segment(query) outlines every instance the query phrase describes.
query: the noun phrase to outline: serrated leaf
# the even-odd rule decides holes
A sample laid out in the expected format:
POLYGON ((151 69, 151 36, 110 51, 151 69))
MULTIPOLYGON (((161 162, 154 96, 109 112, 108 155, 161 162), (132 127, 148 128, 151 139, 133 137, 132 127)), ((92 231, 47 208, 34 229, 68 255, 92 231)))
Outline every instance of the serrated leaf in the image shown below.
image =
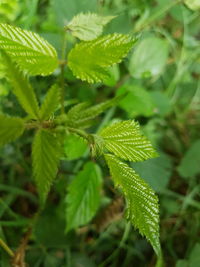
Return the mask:
POLYGON ((82 42, 76 45, 70 52, 68 58, 68 65, 71 70, 76 77, 82 79, 80 80, 86 81, 90 83, 100 82, 106 80, 110 77, 108 67, 121 62, 122 60, 127 54, 132 47, 135 41, 128 35, 118 34, 110 34, 98 38, 92 41, 82 42))
POLYGON ((125 96, 123 95, 121 95, 96 105, 89 107, 89 103, 84 102, 76 105, 69 110, 67 114, 68 118, 68 125, 74 127, 82 128, 86 128, 90 127, 93 123, 93 121, 96 117, 102 113, 107 109, 110 107, 114 106, 117 103, 125 96))
POLYGON ((10 82, 12 86, 12 91, 16 96, 20 104, 23 108, 31 117, 35 119, 38 118, 39 110, 37 100, 34 91, 27 78, 19 69, 16 65, 11 59, 5 52, 1 52, 4 61, 6 77, 10 82))
POLYGON ((42 120, 47 119, 49 119, 51 116, 55 111, 59 104, 59 89, 57 85, 53 85, 49 90, 47 93, 43 103, 40 110, 40 117, 42 120))
POLYGON ((23 119, 15 117, 9 117, 5 115, 1 114, 0 115, 0 146, 5 145, 5 144, 15 140, 16 139, 21 135, 22 135, 25 128, 25 124, 23 120, 23 119))
POLYGON ((103 30, 103 27, 107 24, 114 18, 116 17, 112 16, 101 16, 95 13, 80 13, 72 19, 66 27, 68 29, 71 31, 72 35, 80 39, 80 40, 89 41, 94 39, 98 37, 102 34, 103 30))
POLYGON ((45 40, 36 33, 6 24, 0 23, 0 49, 4 50, 20 67, 31 75, 46 75, 50 74, 54 71, 58 64, 57 55, 56 50, 45 40))
POLYGON ((67 158, 67 160, 74 160, 80 158, 86 152, 87 146, 87 145, 84 139, 77 135, 73 134, 70 134, 66 136, 64 142, 64 151, 67 158))
POLYGON ((58 169, 59 160, 60 154, 60 145, 56 136, 55 136, 50 132, 46 130, 42 129, 40 129, 36 134, 33 143, 32 151, 33 173, 34 178, 36 183, 40 198, 41 202, 41 204, 44 204, 52 183, 56 177, 56 176, 58 169))
POLYGON ((126 164, 122 162, 116 157, 113 155, 105 154, 105 158, 110 170, 112 178, 113 178, 115 185, 119 187, 123 192, 125 196, 127 205, 126 215, 128 220, 138 229, 140 233, 146 237, 153 247, 157 255, 161 254, 160 253, 159 230, 159 212, 158 199, 154 192, 144 180, 131 168, 126 164))
POLYGON ((104 144, 106 149, 111 152, 117 156, 123 159, 135 162, 138 161, 142 161, 151 158, 156 157, 157 155, 149 140, 140 132, 139 125, 137 122, 130 120, 124 121, 115 123, 105 128, 100 132, 100 136, 104 139, 104 144))
POLYGON ((69 186, 67 198, 66 197, 67 207, 66 215, 67 221, 67 226, 66 230, 68 231, 72 229, 76 228, 89 222, 95 214, 99 206, 100 200, 100 192, 102 180, 101 175, 100 169, 97 165, 92 162, 87 162, 82 171, 80 171, 69 186))
POLYGON ((199 10, 200 8, 200 1, 198 0, 184 0, 185 3, 190 9, 196 11, 194 10, 199 10))

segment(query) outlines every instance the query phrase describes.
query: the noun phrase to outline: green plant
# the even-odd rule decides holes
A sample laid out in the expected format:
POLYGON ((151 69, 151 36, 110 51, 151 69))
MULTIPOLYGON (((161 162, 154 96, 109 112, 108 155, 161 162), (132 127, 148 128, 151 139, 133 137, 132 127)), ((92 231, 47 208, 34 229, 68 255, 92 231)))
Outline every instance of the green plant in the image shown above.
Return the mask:
MULTIPOLYGON (((138 123, 132 120, 114 122, 93 135, 87 130, 94 124, 96 117, 110 107, 116 104, 123 95, 91 107, 88 103, 78 103, 66 111, 65 102, 65 84, 64 69, 67 65, 76 77, 89 83, 95 83, 107 80, 110 76, 109 67, 123 60, 136 42, 132 36, 118 33, 101 36, 103 28, 113 17, 101 17, 92 13, 85 14, 81 13, 72 19, 64 29, 73 35, 81 40, 69 53, 67 58, 58 59, 56 50, 45 40, 35 33, 5 24, 0 24, 0 46, 5 74, 12 87, 12 91, 27 115, 23 118, 13 117, 0 113, 0 146, 13 141, 22 135, 24 131, 35 130, 32 145, 32 161, 33 175, 39 195, 40 203, 40 211, 43 207, 52 184, 56 178, 59 166, 59 162, 63 153, 63 141, 72 134, 80 137, 89 145, 92 157, 104 157, 116 187, 120 188, 125 197, 127 205, 126 213, 128 219, 150 242, 159 257, 161 253, 159 239, 159 218, 158 199, 154 192, 144 180, 127 164, 122 160, 136 162, 145 160, 158 156, 149 141, 140 131, 138 123), (44 76, 52 74, 60 66, 60 79, 48 91, 42 105, 39 105, 36 95, 28 77, 39 75, 44 76)), ((70 184, 66 200, 67 207, 66 212, 67 225, 66 231, 76 228, 89 222, 96 214, 100 201, 100 191, 102 183, 100 167, 91 160, 84 167, 70 184)))

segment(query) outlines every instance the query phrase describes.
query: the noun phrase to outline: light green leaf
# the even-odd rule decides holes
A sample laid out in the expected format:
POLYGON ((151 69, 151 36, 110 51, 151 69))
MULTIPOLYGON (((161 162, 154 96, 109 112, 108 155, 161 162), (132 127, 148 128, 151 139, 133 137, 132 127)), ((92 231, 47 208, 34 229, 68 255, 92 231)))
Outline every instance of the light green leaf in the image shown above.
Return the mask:
POLYGON ((108 67, 113 65, 116 63, 120 63, 127 54, 132 47, 135 41, 128 35, 118 34, 112 34, 106 35, 98 38, 92 41, 82 42, 76 45, 70 52, 68 58, 68 65, 71 70, 76 77, 82 79, 80 80, 86 81, 90 83, 100 82, 106 80, 110 77, 108 67))
POLYGON ((66 200, 67 204, 67 209, 66 213, 67 221, 67 231, 72 230, 70 229, 76 228, 87 223, 92 219, 96 212, 99 206, 100 200, 100 193, 102 180, 101 175, 100 169, 97 165, 92 162, 87 162, 82 171, 77 175, 69 186, 68 193, 66 200))
POLYGON ((67 124, 72 127, 85 128, 86 128, 90 127, 93 123, 95 118, 102 113, 107 109, 110 107, 114 106, 124 95, 120 96, 118 96, 116 97, 96 105, 89 107, 89 103, 84 102, 76 105, 69 110, 67 114, 68 118, 68 120, 67 124))
POLYGON ((72 134, 68 134, 70 135, 67 135, 64 141, 64 150, 68 161, 69 160, 74 160, 79 158, 83 155, 85 151, 86 153, 87 145, 84 139, 79 136, 72 134))
POLYGON ((191 9, 195 11, 196 10, 200 9, 200 1, 198 0, 184 0, 185 4, 191 9))
POLYGON ((47 75, 52 73, 58 65, 57 54, 54 48, 45 40, 37 34, 33 32, 25 30, 6 24, 0 24, 0 49, 4 50, 21 68, 23 70, 32 75, 47 75))
POLYGON ((16 96, 20 104, 23 108, 31 117, 35 119, 38 118, 39 109, 38 106, 37 100, 33 89, 28 81, 27 77, 22 73, 16 65, 6 53, 2 52, 3 61, 5 66, 5 71, 7 79, 9 80, 12 86, 12 91, 16 96))
POLYGON ((200 147, 200 139, 194 142, 186 152, 181 161, 179 166, 178 167, 178 171, 181 176, 185 178, 192 177, 196 177, 194 176, 200 173, 199 155, 200 147))
POLYGON ((146 77, 157 76, 162 73, 163 70, 167 62, 168 54, 168 43, 164 40, 160 38, 156 37, 149 37, 144 39, 139 42, 138 43, 130 59, 129 68, 130 74, 135 78, 142 78, 146 77))
POLYGON ((114 156, 115 155, 105 154, 105 158, 109 167, 112 177, 116 186, 118 186, 123 192, 125 196, 127 205, 126 215, 128 220, 138 229, 140 233, 146 237, 153 247, 157 255, 161 254, 160 253, 159 230, 159 214, 158 199, 153 190, 149 187, 147 183, 136 174, 134 170, 114 156))
POLYGON ((154 114, 155 106, 152 98, 148 91, 141 87, 136 86, 131 84, 129 86, 128 84, 123 86, 117 91, 117 95, 119 95, 123 94, 127 91, 127 95, 120 101, 119 106, 128 113, 129 117, 129 118, 133 118, 139 115, 142 115, 148 117, 148 116, 152 116, 154 114))
POLYGON ((41 204, 44 204, 52 183, 56 177, 56 176, 58 169, 59 160, 60 154, 60 145, 57 138, 50 132, 46 130, 40 129, 36 134, 36 135, 33 142, 32 154, 33 168, 33 173, 39 194, 41 202, 41 204))
POLYGON ((103 31, 103 27, 107 24, 114 18, 116 17, 112 16, 99 16, 98 14, 94 13, 80 13, 72 19, 66 27, 66 29, 69 29, 72 33, 72 35, 80 39, 80 40, 89 41, 93 40, 101 35, 103 31))
POLYGON ((7 115, 0 114, 0 146, 4 145, 16 139, 21 135, 22 135, 25 128, 25 126, 24 122, 21 118, 11 117, 5 116, 7 115))
POLYGON ((53 85, 50 89, 46 95, 45 99, 41 107, 40 112, 40 117, 42 120, 47 119, 49 119, 51 116, 55 111, 59 104, 59 89, 57 85, 53 85))
POLYGON ((123 159, 131 161, 142 161, 151 158, 156 157, 157 155, 149 140, 140 132, 139 125, 137 122, 130 120, 124 121, 115 123, 105 128, 100 132, 100 136, 103 138, 105 147, 107 150, 113 153, 117 156, 123 159))

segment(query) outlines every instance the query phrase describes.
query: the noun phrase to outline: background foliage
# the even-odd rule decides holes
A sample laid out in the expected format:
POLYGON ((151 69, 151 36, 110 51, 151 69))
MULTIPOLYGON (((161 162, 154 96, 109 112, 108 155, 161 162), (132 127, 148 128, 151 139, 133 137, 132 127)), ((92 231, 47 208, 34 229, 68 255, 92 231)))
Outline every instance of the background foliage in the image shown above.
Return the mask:
MULTIPOLYGON (((46 39, 55 47, 60 58, 72 48, 76 38, 70 35, 63 41, 63 27, 79 12, 94 11, 100 15, 117 16, 106 27, 106 33, 132 33, 138 40, 133 51, 122 65, 109 68, 110 75, 104 82, 91 85, 85 82, 77 81, 69 68, 65 71, 67 100, 65 106, 89 100, 95 105, 114 96, 127 93, 117 106, 108 110, 104 115, 97 120, 94 130, 100 130, 112 122, 114 117, 120 119, 136 119, 142 126, 143 130, 159 153, 159 157, 143 162, 132 163, 132 167, 152 186, 159 196, 161 217, 160 230, 164 261, 166 266, 197 266, 200 261, 200 202, 199 183, 200 173, 199 156, 200 142, 199 138, 200 122, 200 34, 199 30, 200 16, 198 1, 189 1, 145 0, 141 1, 123 0, 68 0, 67 5, 65 0, 18 0, 0 1, 0 22, 4 22, 37 32, 46 39), (63 52, 63 42, 68 44, 63 52)), ((88 151, 82 139, 72 136, 64 142, 66 154, 59 170, 59 177, 55 182, 44 211, 38 219, 27 250, 26 260, 30 266, 124 266, 155 266, 156 259, 151 247, 124 219, 122 212, 124 203, 117 189, 113 189, 113 183, 107 178, 109 174, 107 168, 103 168, 101 173, 93 162, 88 162, 88 151), (64 235, 66 215, 74 210, 65 211, 65 201, 74 201, 73 186, 76 182, 76 177, 80 175, 84 182, 92 170, 91 182, 104 187, 104 192, 95 199, 90 210, 96 210, 100 201, 101 208, 95 218, 85 227, 79 228, 64 235)), ((0 149, 0 235, 14 250, 18 247, 26 226, 35 220, 34 215, 38 206, 35 188, 31 180, 31 158, 30 149, 31 137, 27 133, 15 143, 7 145, 0 149)), ((14 116, 25 115, 10 92, 10 87, 4 76, 3 67, 0 62, 0 110, 14 116)), ((44 78, 39 76, 31 79, 32 85, 36 88, 37 94, 42 102, 47 89, 61 75, 57 70, 53 76, 44 78)), ((75 228, 81 220, 90 221, 91 215, 85 211, 82 218, 73 218, 68 227, 75 228)), ((0 255, 0 266, 9 266, 9 259, 2 249, 0 255)), ((23 125, 19 128, 19 121, 17 131, 23 131, 23 125)), ((38 138, 46 137, 45 133, 41 133, 38 138)), ((90 184, 85 189, 89 190, 90 184)))

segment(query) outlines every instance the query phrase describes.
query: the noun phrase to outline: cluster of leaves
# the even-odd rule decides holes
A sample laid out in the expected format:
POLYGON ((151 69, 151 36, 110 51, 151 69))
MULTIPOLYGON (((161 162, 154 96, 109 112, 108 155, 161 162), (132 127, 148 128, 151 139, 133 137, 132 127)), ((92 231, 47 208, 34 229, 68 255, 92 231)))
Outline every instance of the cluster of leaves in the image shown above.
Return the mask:
MULTIPOLYGON (((62 139, 69 133, 77 135, 86 140, 92 149, 93 155, 97 153, 104 156, 116 186, 122 190, 127 202, 127 217, 132 223, 151 243, 156 253, 160 256, 158 201, 157 196, 147 183, 143 181, 135 171, 120 159, 136 162, 151 158, 157 155, 149 141, 141 134, 138 123, 130 120, 115 123, 105 128, 99 133, 95 135, 89 134, 84 130, 92 125, 94 119, 107 108, 119 101, 119 97, 89 108, 87 103, 81 103, 74 106, 66 113, 59 114, 59 105, 63 88, 58 85, 52 85, 40 107, 33 88, 27 77, 39 75, 45 76, 50 74, 58 67, 59 63, 56 51, 48 42, 35 33, 5 24, 0 24, 0 47, 6 76, 12 87, 12 91, 27 114, 26 118, 9 117, 3 113, 0 117, 0 144, 3 145, 18 138, 26 130, 34 128, 36 132, 33 139, 32 150, 33 174, 39 194, 41 205, 43 206, 58 171, 59 163, 62 153, 62 139)), ((109 78, 109 67, 120 62, 128 53, 136 41, 131 36, 117 33, 101 36, 103 26, 109 22, 114 17, 103 17, 91 13, 85 14, 81 13, 72 19, 66 28, 82 41, 72 48, 68 56, 67 62, 74 75, 82 80, 90 83, 101 82, 109 78)), ((70 184, 67 197, 67 231, 89 222, 95 215, 99 206, 100 200, 101 177, 99 167, 91 162, 86 164, 84 168, 70 184)))

